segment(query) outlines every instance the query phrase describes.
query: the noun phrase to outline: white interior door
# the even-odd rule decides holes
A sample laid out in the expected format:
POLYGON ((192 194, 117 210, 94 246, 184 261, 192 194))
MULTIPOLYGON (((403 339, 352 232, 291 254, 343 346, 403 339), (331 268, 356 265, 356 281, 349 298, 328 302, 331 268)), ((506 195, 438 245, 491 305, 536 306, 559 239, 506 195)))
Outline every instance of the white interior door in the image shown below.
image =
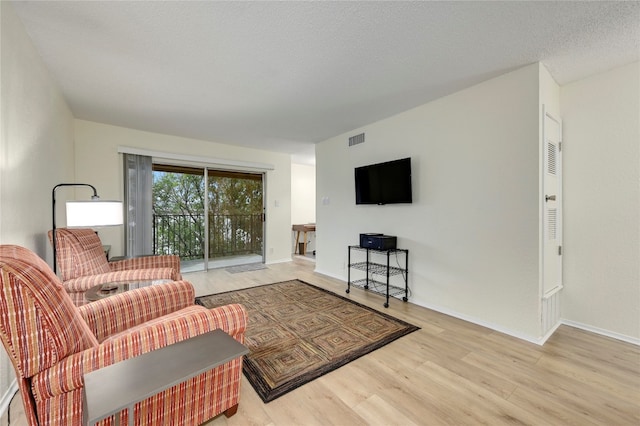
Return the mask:
POLYGON ((562 286, 562 146, 561 142, 562 126, 561 120, 544 111, 543 135, 544 139, 543 160, 544 169, 543 188, 544 199, 543 218, 544 239, 543 246, 543 265, 544 295, 562 286))

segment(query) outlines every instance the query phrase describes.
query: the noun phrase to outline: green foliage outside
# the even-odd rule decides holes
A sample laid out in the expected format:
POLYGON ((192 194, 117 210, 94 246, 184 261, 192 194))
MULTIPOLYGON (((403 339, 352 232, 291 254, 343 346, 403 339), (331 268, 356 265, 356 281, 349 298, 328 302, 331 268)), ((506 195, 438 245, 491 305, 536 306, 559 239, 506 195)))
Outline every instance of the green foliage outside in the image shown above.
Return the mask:
MULTIPOLYGON (((203 175, 153 171, 154 247, 156 254, 169 253, 180 255, 183 260, 204 258, 204 219, 205 188, 203 175)), ((209 176, 208 182, 209 212, 209 259, 228 255, 253 253, 262 254, 262 215, 263 201, 261 180, 214 176, 209 176)))

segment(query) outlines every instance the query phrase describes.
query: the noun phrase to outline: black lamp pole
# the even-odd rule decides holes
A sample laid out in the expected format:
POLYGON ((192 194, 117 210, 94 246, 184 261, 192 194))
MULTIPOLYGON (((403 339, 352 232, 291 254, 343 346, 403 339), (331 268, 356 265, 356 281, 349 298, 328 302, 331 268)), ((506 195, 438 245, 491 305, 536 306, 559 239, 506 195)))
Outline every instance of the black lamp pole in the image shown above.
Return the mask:
POLYGON ((92 188, 93 194, 92 199, 99 199, 96 188, 93 185, 80 183, 61 183, 53 187, 52 194, 52 228, 53 262, 53 269, 54 273, 57 273, 56 264, 56 217, 55 200, 55 196, 56 190, 60 187, 71 187, 84 186, 92 188))

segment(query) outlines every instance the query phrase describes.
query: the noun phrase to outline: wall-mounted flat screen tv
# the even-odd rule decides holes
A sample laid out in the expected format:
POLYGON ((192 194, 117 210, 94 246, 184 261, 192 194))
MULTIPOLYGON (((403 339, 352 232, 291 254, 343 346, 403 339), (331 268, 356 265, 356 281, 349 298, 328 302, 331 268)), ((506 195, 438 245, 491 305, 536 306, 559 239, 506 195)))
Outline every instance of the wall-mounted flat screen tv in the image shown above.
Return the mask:
POLYGON ((402 159, 355 168, 355 180, 356 204, 375 204, 379 205, 401 203, 412 203, 411 164, 411 157, 402 159))

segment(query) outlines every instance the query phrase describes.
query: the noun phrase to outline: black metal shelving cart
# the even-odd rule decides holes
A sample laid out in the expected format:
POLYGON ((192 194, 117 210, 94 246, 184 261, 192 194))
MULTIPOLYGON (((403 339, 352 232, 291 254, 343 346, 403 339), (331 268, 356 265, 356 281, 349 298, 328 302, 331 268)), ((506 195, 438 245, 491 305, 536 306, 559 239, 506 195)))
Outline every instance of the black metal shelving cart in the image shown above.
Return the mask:
POLYGON ((403 249, 377 250, 354 245, 348 247, 348 284, 346 293, 350 293, 351 286, 361 288, 386 296, 386 301, 383 306, 388 309, 390 297, 401 298, 405 303, 408 299, 408 260, 409 250, 403 249), (352 281, 351 269, 364 272, 366 277, 352 281), (401 275, 404 286, 392 285, 390 282, 392 276, 401 275), (352 251, 356 252, 366 252, 365 260, 359 259, 364 256, 361 256, 356 260, 352 260, 352 251), (396 267, 391 265, 392 256, 395 261, 396 267), (402 257, 404 257, 404 265, 401 264, 402 257), (375 278, 380 276, 384 281, 375 278))

